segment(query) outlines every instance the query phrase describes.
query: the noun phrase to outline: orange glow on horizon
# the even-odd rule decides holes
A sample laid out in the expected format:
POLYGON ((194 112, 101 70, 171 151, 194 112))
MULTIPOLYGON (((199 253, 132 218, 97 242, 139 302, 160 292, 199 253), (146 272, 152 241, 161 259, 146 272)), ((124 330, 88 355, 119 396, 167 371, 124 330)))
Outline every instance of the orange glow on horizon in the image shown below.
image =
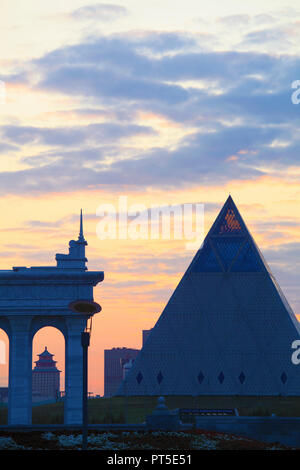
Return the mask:
MULTIPOLYGON (((288 184, 279 178, 263 177, 253 181, 234 181, 223 186, 202 186, 165 191, 161 189, 133 190, 129 187, 121 189, 119 193, 112 193, 108 190, 75 191, 71 193, 55 193, 48 195, 5 196, 1 198, 2 208, 10 207, 1 223, 0 238, 2 253, 1 269, 8 269, 14 266, 55 265, 55 252, 67 253, 69 239, 78 237, 79 223, 79 208, 84 208, 84 232, 88 243, 87 252, 89 270, 105 270, 105 279, 95 290, 95 299, 104 309, 94 317, 90 353, 89 391, 103 394, 103 352, 105 348, 124 347, 141 348, 142 329, 152 328, 195 253, 185 250, 185 240, 99 240, 96 235, 96 208, 101 203, 118 204, 118 195, 128 195, 128 205, 138 202, 148 206, 178 204, 193 202, 212 203, 205 211, 205 232, 206 234, 230 192, 248 227, 262 251, 271 248, 279 248, 281 244, 292 243, 299 241, 300 225, 292 222, 300 222, 294 214, 300 214, 300 202, 298 196, 298 185, 292 182, 288 184)), ((48 331, 46 336, 60 368, 64 355, 63 346, 56 331, 48 331)), ((42 332, 40 340, 38 335, 35 342, 35 352, 41 352, 46 344, 42 332)))

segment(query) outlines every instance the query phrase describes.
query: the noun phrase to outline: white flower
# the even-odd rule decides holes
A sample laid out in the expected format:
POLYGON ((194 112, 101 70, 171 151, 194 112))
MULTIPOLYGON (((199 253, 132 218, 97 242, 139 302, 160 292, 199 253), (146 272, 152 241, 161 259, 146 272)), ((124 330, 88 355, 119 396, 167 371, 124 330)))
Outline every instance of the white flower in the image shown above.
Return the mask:
POLYGON ((0 450, 11 449, 15 450, 18 449, 24 449, 24 446, 20 445, 17 444, 12 438, 8 437, 0 437, 0 450))

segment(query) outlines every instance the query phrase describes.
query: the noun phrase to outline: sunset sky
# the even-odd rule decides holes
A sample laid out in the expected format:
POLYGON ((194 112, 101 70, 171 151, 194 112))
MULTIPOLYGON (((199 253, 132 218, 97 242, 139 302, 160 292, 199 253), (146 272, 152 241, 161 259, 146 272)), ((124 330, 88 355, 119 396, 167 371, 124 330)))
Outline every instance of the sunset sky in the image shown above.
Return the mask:
MULTIPOLYGON (((103 394, 103 350, 113 347, 141 348, 142 330, 153 326, 195 253, 186 249, 186 240, 101 240, 96 236, 97 207, 107 202, 117 207, 119 196, 128 196, 128 204, 142 203, 148 207, 190 203, 204 203, 206 233, 230 193, 296 314, 300 315, 299 277, 300 273, 300 106, 292 103, 292 82, 300 79, 300 11, 293 0, 246 0, 185 0, 108 0, 104 3, 85 1, 1 0, 0 27, 2 34, 0 61, 0 80, 5 83, 6 97, 0 97, 0 198, 2 218, 0 227, 1 270, 16 266, 55 265, 55 253, 67 253, 69 240, 78 236, 80 207, 84 213, 84 232, 87 244, 88 269, 105 271, 105 279, 95 290, 95 299, 104 309, 94 319, 90 353, 89 391, 103 394)), ((34 356, 46 347, 54 354, 60 369, 64 368, 64 344, 61 333, 48 328, 37 333, 34 343, 34 356)), ((0 364, 0 387, 7 384, 7 367, 0 364)))

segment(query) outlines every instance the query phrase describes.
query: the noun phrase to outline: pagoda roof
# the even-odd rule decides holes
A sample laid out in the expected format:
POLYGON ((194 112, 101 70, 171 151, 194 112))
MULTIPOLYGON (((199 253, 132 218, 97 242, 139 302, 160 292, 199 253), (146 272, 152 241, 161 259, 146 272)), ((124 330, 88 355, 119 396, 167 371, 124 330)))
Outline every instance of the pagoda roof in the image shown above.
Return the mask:
POLYGON ((45 346, 45 350, 40 354, 37 355, 41 358, 42 357, 53 357, 54 355, 50 353, 47 349, 47 346, 45 346))

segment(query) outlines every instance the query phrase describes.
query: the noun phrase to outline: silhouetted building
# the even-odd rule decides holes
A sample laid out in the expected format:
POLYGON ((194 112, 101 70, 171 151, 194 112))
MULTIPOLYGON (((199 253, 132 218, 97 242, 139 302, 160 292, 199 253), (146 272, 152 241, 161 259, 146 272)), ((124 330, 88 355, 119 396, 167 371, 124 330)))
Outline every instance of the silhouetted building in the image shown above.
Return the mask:
POLYGON ((300 395, 300 372, 291 359, 293 342, 300 339, 300 325, 260 251, 248 230, 230 195, 220 213, 170 299, 139 354, 118 391, 119 395, 274 395, 300 395))
POLYGON ((144 346, 147 339, 152 330, 153 329, 148 329, 150 330, 142 330, 142 347, 144 346))
POLYGON ((108 350, 104 350, 104 396, 109 397, 115 395, 123 379, 123 368, 126 363, 135 359, 137 356, 140 350, 123 347, 124 348, 115 348, 108 350))
MULTIPOLYGON (((137 356, 140 350, 136 349, 130 349, 125 347, 123 348, 114 348, 110 350, 104 350, 104 370, 105 368, 104 376, 104 396, 111 396, 115 395, 122 381, 127 375, 132 367, 137 356)), ((142 348, 145 342, 149 335, 152 329, 147 330, 142 330, 142 348)))
POLYGON ((49 353, 46 346, 45 349, 39 356, 39 360, 35 362, 36 366, 34 368, 32 372, 32 391, 33 399, 46 398, 56 398, 59 396, 60 386, 60 372, 56 366, 56 361, 53 360, 53 354, 49 353))

